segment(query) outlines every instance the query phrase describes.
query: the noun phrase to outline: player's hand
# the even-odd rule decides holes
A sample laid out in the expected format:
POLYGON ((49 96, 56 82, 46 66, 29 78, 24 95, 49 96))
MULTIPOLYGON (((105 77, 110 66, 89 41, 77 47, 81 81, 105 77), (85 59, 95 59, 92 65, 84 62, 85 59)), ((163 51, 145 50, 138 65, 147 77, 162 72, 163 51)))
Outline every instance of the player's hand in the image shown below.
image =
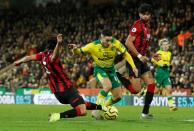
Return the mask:
POLYGON ((157 54, 154 54, 152 58, 157 61, 161 60, 161 55, 156 53, 157 54))
POLYGON ((21 63, 19 60, 14 62, 14 66, 19 66, 21 63))
POLYGON ((75 49, 79 47, 75 44, 68 44, 68 48, 73 49, 75 49))
POLYGON ((57 37, 57 43, 61 44, 63 41, 63 35, 62 34, 58 34, 57 37))
POLYGON ((145 56, 141 56, 141 58, 139 58, 141 62, 142 61, 143 63, 147 63, 149 60, 149 58, 145 56))
POLYGON ((133 68, 133 71, 136 77, 138 77, 138 72, 137 68, 133 68))

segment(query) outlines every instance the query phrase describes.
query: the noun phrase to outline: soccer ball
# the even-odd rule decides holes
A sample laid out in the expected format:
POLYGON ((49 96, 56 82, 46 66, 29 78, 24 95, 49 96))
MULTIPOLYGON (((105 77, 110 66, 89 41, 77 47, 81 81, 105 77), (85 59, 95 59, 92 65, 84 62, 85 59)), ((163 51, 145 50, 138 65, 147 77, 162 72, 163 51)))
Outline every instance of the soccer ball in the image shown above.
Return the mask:
POLYGON ((108 120, 113 120, 117 119, 118 115, 118 111, 116 107, 112 106, 111 107, 110 106, 106 112, 104 112, 104 118, 108 120))

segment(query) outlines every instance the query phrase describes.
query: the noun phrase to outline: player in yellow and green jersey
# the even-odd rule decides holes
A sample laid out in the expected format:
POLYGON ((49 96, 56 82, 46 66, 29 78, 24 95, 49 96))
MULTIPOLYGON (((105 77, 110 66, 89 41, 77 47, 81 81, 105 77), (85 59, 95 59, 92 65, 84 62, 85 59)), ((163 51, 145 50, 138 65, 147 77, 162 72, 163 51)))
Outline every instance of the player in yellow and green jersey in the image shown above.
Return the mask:
POLYGON ((170 77, 170 66, 171 56, 171 52, 167 50, 169 50, 169 41, 167 39, 163 39, 159 42, 160 48, 160 50, 156 54, 160 56, 160 60, 158 61, 157 61, 153 59, 152 58, 152 62, 157 66, 156 69, 155 74, 155 78, 157 86, 156 92, 158 92, 160 88, 165 88, 166 93, 165 94, 168 98, 168 105, 171 111, 173 111, 177 110, 175 103, 172 96, 171 95, 172 89, 170 77))
POLYGON ((103 89, 99 92, 96 103, 101 104, 104 102, 107 95, 110 90, 112 94, 112 98, 106 101, 105 105, 109 106, 119 101, 120 101, 122 95, 121 84, 116 74, 115 68, 114 67, 114 63, 115 57, 117 53, 118 52, 122 53, 124 58, 131 66, 135 74, 138 75, 138 72, 131 56, 127 51, 125 47, 121 44, 121 42, 116 39, 112 36, 112 32, 109 30, 105 29, 101 34, 100 39, 92 42, 88 44, 83 47, 79 48, 74 44, 70 44, 71 47, 74 54, 86 54, 90 55, 93 59, 94 73, 94 75, 97 81, 100 82, 103 87, 103 89))

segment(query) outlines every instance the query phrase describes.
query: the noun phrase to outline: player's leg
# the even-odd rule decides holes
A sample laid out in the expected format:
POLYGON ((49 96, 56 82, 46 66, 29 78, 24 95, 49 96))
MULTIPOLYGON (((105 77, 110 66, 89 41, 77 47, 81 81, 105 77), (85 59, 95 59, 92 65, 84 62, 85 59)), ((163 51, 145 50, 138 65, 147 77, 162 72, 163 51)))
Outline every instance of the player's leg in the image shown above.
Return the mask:
POLYGON ((121 83, 118 78, 116 74, 116 72, 114 68, 113 67, 112 71, 110 71, 108 75, 110 79, 112 86, 111 92, 112 94, 111 98, 108 99, 105 103, 106 106, 109 106, 115 103, 116 103, 121 100, 122 94, 121 83))
POLYGON ((55 93, 56 98, 58 99, 60 103, 65 104, 72 104, 70 105, 74 108, 60 113, 53 113, 50 115, 49 122, 54 122, 59 120, 63 118, 71 118, 79 116, 83 116, 86 115, 86 105, 83 99, 79 94, 77 90, 73 87, 70 88, 66 90, 68 91, 55 93))
POLYGON ((164 88, 162 87, 163 83, 163 79, 164 81, 163 76, 164 75, 161 71, 160 68, 156 68, 156 70, 154 74, 155 81, 157 89, 156 87, 154 93, 156 94, 160 94, 161 88, 164 88))
POLYGON ((168 99, 168 104, 170 111, 176 111, 177 109, 175 101, 172 96, 172 89, 171 82, 169 77, 168 77, 164 80, 164 84, 166 91, 165 93, 168 99))
MULTIPOLYGON (((140 78, 136 78, 134 73, 131 67, 127 62, 126 65, 126 69, 128 73, 128 75, 127 76, 123 76, 119 73, 117 71, 117 75, 123 86, 133 94, 136 94, 141 91, 141 85, 140 78)), ((134 62, 139 72, 139 76, 141 73, 141 64, 139 60, 135 59, 134 58, 134 62)))
POLYGON ((166 68, 165 68, 160 67, 156 69, 155 76, 156 81, 157 85, 157 88, 162 86, 163 88, 163 92, 161 93, 165 96, 167 96, 168 100, 168 105, 170 109, 170 111, 174 111, 177 110, 175 102, 173 99, 172 94, 171 96, 172 90, 171 82, 168 69, 166 68))
POLYGON ((144 105, 141 117, 144 118, 152 118, 152 117, 149 113, 149 111, 150 105, 153 99, 155 88, 155 82, 153 78, 152 73, 149 71, 145 72, 141 77, 143 79, 147 86, 147 92, 146 92, 144 105))
POLYGON ((134 78, 133 76, 127 77, 122 76, 118 71, 117 73, 118 79, 119 79, 124 87, 132 94, 136 94, 141 91, 141 85, 140 78, 134 78))
POLYGON ((105 99, 107 96, 109 91, 111 90, 112 86, 112 85, 107 73, 103 69, 98 67, 94 67, 94 74, 98 82, 100 82, 103 88, 104 89, 100 90, 99 95, 98 93, 96 104, 103 104, 105 100, 105 99))
POLYGON ((122 97, 122 91, 121 87, 116 87, 118 88, 114 88, 111 90, 112 96, 105 102, 105 106, 110 106, 120 101, 122 97))
POLYGON ((104 78, 99 82, 102 84, 103 88, 104 89, 100 90, 99 95, 98 93, 96 104, 103 104, 105 100, 105 99, 107 96, 109 91, 111 90, 112 86, 110 81, 109 78, 104 78))
MULTIPOLYGON (((99 81, 103 87, 102 91, 101 89, 97 97, 96 104, 101 105, 103 105, 105 101, 105 99, 107 96, 109 91, 111 90, 112 86, 112 85, 109 78, 108 77, 105 73, 103 74, 98 73, 96 79, 97 77, 97 81, 99 81)), ((95 110, 90 113, 92 113, 92 117, 93 117, 98 120, 101 119, 103 119, 103 117, 100 113, 100 112, 95 110)))
POLYGON ((93 89, 97 88, 97 85, 98 83, 95 77, 93 78, 91 78, 87 83, 87 87, 93 89))
POLYGON ((107 111, 107 106, 101 105, 96 104, 91 102, 85 102, 86 108, 88 110, 98 110, 107 111))

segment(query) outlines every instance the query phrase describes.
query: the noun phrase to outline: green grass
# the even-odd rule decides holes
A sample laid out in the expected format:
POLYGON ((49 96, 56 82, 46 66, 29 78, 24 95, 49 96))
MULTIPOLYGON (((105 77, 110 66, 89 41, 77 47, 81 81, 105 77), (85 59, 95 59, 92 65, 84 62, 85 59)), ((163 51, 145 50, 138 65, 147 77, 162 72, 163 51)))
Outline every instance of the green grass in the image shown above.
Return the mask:
POLYGON ((130 106, 118 107, 119 111, 119 118, 113 121, 109 120, 96 120, 92 119, 89 110, 87 116, 83 117, 68 119, 64 119, 59 121, 55 123, 48 123, 48 114, 51 112, 60 112, 66 109, 70 108, 66 106, 60 106, 30 105, 0 105, 0 131, 194 131, 194 121, 187 122, 183 120, 194 120, 194 108, 179 108, 179 110, 175 112, 170 112, 167 107, 151 107, 151 111, 154 115, 154 120, 142 120, 138 118, 143 107, 136 107, 130 106))

